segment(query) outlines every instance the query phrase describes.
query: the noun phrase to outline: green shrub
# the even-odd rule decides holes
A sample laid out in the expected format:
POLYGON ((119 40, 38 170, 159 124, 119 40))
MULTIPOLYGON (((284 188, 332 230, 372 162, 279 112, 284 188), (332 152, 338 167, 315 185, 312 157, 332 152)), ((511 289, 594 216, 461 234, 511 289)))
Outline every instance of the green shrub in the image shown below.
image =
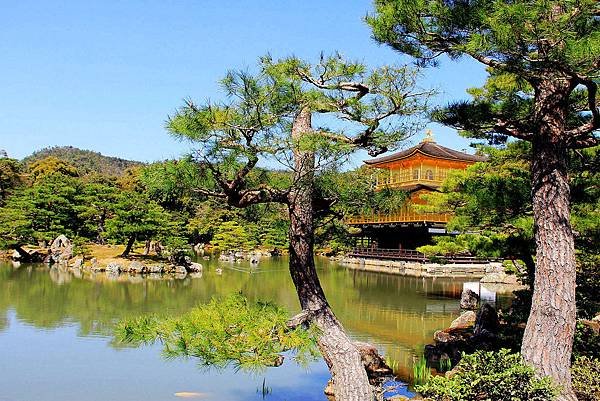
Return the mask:
POLYGON ((81 256, 84 258, 90 257, 91 253, 91 252, 89 248, 89 242, 86 238, 78 236, 77 236, 72 239, 73 251, 73 256, 81 256))
POLYGON ((573 386, 579 401, 600 401, 600 359, 591 359, 587 357, 581 357, 576 360, 572 368, 572 374, 573 386))
POLYGON ((558 395, 558 388, 552 384, 549 378, 536 378, 534 369, 524 363, 520 354, 511 354, 509 350, 504 349, 497 352, 489 352, 479 351, 470 355, 464 355, 450 377, 439 376, 433 377, 428 383, 415 387, 426 399, 434 401, 471 401, 475 400, 498 401, 513 401, 517 400, 538 401, 551 401, 558 395))
POLYGON ((590 327, 581 322, 578 322, 576 328, 573 347, 573 356, 576 358, 585 356, 589 358, 600 358, 600 335, 598 334, 590 327))
POLYGON ((505 273, 510 275, 512 274, 516 275, 521 274, 521 272, 525 271, 526 268, 524 264, 521 260, 504 260, 502 264, 504 269, 505 273))

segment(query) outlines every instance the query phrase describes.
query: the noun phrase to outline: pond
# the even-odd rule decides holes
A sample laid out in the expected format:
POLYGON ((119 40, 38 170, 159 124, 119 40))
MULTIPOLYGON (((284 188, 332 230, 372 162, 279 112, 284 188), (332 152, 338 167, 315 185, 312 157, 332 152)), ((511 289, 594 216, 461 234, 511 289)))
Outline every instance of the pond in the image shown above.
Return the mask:
MULTIPOLYGON (((135 348, 116 343, 112 337, 112 329, 119 319, 146 313, 179 314, 213 297, 241 292, 252 299, 273 300, 295 313, 299 307, 284 257, 262 261, 256 269, 247 262, 231 264, 224 262, 201 260, 205 268, 201 275, 172 280, 122 276, 113 279, 103 274, 75 276, 70 273, 41 266, 23 265, 17 268, 0 262, 0 352, 3 367, 0 376, 0 401, 166 401, 189 397, 210 401, 273 400, 325 400, 323 389, 329 377, 325 364, 321 361, 302 367, 287 358, 283 366, 253 373, 235 373, 232 368, 219 371, 199 367, 193 359, 164 360, 159 345, 135 348)), ((326 259, 318 259, 320 278, 332 307, 353 339, 372 343, 396 363, 397 374, 404 380, 409 380, 413 360, 431 340, 434 331, 448 326, 459 313, 458 299, 466 280, 404 277, 348 270, 326 259)))

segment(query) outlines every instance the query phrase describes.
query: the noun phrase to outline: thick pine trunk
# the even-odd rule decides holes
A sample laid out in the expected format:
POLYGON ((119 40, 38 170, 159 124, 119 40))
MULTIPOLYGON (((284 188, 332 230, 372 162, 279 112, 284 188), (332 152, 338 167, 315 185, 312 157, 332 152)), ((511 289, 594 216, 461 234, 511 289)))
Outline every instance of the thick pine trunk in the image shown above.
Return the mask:
POLYGON ((292 138, 295 143, 294 148, 295 178, 296 188, 290 195, 289 209, 290 215, 290 272, 303 310, 310 313, 311 320, 321 331, 318 341, 318 345, 332 375, 336 401, 372 401, 374 397, 373 389, 370 384, 359 352, 345 332, 342 326, 333 313, 326 299, 316 272, 313 250, 314 244, 314 223, 313 198, 315 157, 313 151, 304 151, 298 148, 298 142, 304 133, 311 132, 311 112, 305 109, 299 113, 294 122, 292 130, 292 138))
POLYGON ((567 110, 566 101, 569 91, 564 82, 557 79, 549 83, 542 92, 537 94, 536 101, 540 118, 540 131, 533 141, 532 182, 532 193, 535 228, 536 260, 534 286, 532 305, 522 344, 522 353, 526 361, 533 365, 541 374, 552 377, 563 389, 560 400, 565 401, 577 400, 572 390, 570 370, 572 347, 576 322, 575 290, 576 286, 576 266, 573 235, 570 219, 570 191, 567 170, 567 150, 564 146, 564 133, 567 110))

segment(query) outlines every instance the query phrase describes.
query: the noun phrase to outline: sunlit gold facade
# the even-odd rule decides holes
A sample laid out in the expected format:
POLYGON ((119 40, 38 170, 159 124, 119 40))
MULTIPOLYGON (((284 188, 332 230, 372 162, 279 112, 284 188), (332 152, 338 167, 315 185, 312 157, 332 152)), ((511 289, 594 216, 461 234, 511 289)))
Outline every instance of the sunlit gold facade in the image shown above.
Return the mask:
POLYGON ((411 194, 407 202, 399 211, 389 213, 375 212, 371 214, 350 217, 345 221, 350 225, 405 223, 444 224, 448 222, 451 216, 447 213, 417 213, 413 205, 427 203, 421 195, 437 190, 452 171, 461 170, 478 161, 483 161, 483 157, 472 155, 446 148, 435 143, 429 134, 425 140, 413 148, 388 156, 364 162, 370 167, 378 169, 375 185, 376 190, 387 188, 405 190, 411 194))

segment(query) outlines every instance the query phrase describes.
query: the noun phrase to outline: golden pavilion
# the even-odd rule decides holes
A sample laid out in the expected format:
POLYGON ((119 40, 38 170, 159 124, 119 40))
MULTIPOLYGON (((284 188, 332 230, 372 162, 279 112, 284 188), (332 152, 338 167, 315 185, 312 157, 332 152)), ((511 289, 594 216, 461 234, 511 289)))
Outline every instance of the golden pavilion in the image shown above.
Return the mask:
POLYGON ((484 156, 474 155, 444 147, 435 142, 429 130, 426 138, 414 147, 390 155, 364 161, 368 167, 380 170, 375 183, 376 190, 387 188, 404 190, 410 194, 405 206, 393 213, 375 212, 371 214, 351 217, 346 220, 347 225, 361 229, 357 237, 357 246, 373 249, 408 250, 430 243, 433 235, 446 234, 445 226, 451 215, 444 213, 418 213, 412 205, 426 203, 422 195, 433 191, 437 191, 450 172, 454 170, 462 170, 475 163, 487 160, 484 156))

